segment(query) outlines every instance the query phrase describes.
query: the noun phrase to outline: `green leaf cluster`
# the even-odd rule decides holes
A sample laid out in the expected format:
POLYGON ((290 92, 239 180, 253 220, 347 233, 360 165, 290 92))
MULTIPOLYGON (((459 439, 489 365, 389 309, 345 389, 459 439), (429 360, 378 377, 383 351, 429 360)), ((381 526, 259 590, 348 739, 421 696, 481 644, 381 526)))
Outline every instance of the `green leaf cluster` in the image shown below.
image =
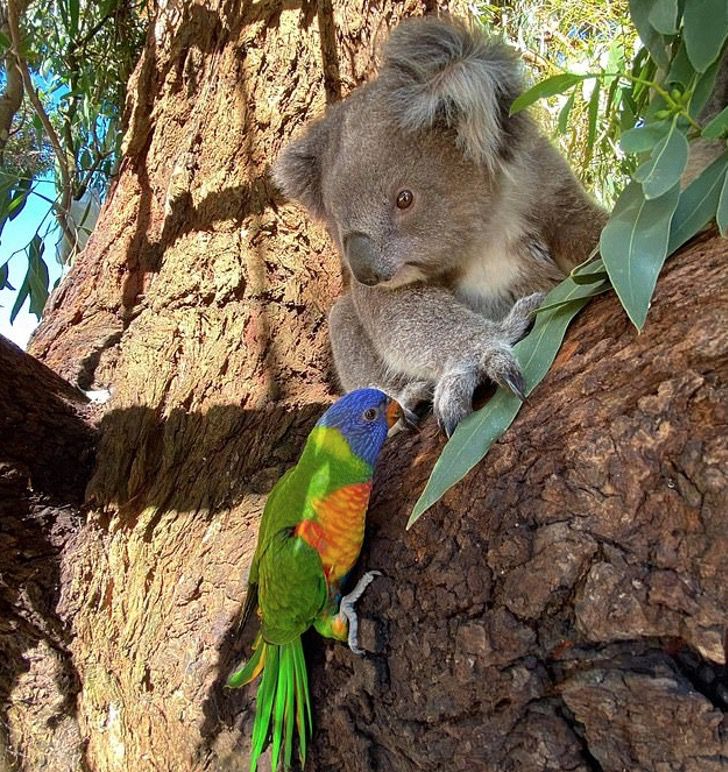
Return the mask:
MULTIPOLYGON (((30 311, 40 317, 48 295, 47 266, 41 272, 38 263, 49 260, 37 246, 37 240, 57 231, 60 223, 66 223, 65 240, 71 243, 70 251, 57 250, 57 259, 73 260, 82 241, 83 223, 75 222, 73 202, 86 201, 89 190, 102 200, 118 169, 123 129, 123 111, 127 82, 140 53, 148 17, 147 0, 30 0, 19 22, 20 53, 31 74, 40 103, 58 139, 69 178, 66 186, 40 114, 25 92, 23 103, 14 117, 8 141, 0 152, 0 244, 5 225, 22 211, 30 196, 39 196, 48 205, 47 215, 24 248, 0 265, 0 289, 8 286, 8 263, 14 258, 26 260, 26 274, 10 316, 14 320, 24 300, 30 299, 30 311), (56 195, 50 199, 40 193, 37 183, 48 178, 55 179, 56 195)), ((5 69, 0 77, 0 88, 7 83, 7 68, 15 65, 8 25, 0 31, 0 61, 5 69)))
MULTIPOLYGON (((655 286, 666 259, 714 220, 725 237, 728 229, 728 107, 701 125, 701 114, 710 97, 728 37, 728 4, 723 0, 629 0, 629 11, 642 44, 630 63, 621 57, 610 57, 606 67, 586 72, 559 71, 538 82, 512 104, 512 114, 560 94, 566 98, 558 116, 558 132, 565 133, 583 84, 593 82, 588 102, 587 154, 592 151, 601 125, 613 148, 612 160, 616 169, 629 174, 600 238, 599 252, 551 292, 540 309, 533 331, 515 347, 530 393, 544 377, 557 353, 569 323, 592 297, 613 288, 633 324, 640 331, 645 324, 655 286), (724 149, 710 165, 684 186, 690 142, 721 141, 724 149)), ((521 406, 516 397, 500 388, 486 406, 463 421, 444 449, 410 517, 408 527, 474 467, 512 423, 521 406)))
POLYGON ((643 81, 652 94, 638 124, 624 133, 620 143, 622 151, 636 157, 637 165, 631 180, 620 196, 600 239, 601 256, 612 284, 625 310, 639 331, 644 327, 657 279, 667 257, 712 220, 716 220, 725 234, 725 216, 718 206, 726 183, 726 159, 725 154, 681 192, 681 181, 688 165, 689 141, 725 138, 728 119, 723 112, 702 126, 699 120, 714 84, 720 58, 728 36, 728 3, 711 0, 693 0, 685 4, 672 0, 631 0, 630 8, 649 58, 667 74, 660 80, 643 81))
POLYGON ((513 106, 514 113, 537 101, 531 112, 547 134, 551 134, 560 151, 569 158, 576 174, 605 206, 611 206, 634 168, 631 159, 614 155, 625 120, 630 126, 640 98, 628 82, 607 75, 599 80, 589 76, 595 72, 615 73, 626 69, 636 44, 637 33, 630 19, 627 0, 613 0, 608 3, 585 3, 580 0, 504 0, 477 6, 480 17, 490 30, 501 34, 521 51, 533 79, 537 81, 534 91, 522 96, 513 106))

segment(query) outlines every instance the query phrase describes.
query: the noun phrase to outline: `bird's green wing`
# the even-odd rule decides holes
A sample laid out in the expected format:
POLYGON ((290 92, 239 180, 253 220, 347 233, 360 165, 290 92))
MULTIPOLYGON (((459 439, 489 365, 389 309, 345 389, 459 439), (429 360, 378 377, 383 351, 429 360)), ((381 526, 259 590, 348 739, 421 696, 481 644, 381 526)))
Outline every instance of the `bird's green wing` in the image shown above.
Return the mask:
POLYGON ((327 586, 320 558, 317 552, 293 532, 293 528, 286 528, 279 531, 269 539, 267 547, 260 555, 258 597, 263 619, 262 629, 263 639, 270 643, 284 644, 302 634, 312 623, 327 601, 327 586))
MULTIPOLYGON (((272 534, 279 529, 280 513, 287 510, 286 502, 293 503, 296 499, 295 492, 291 483, 291 478, 296 468, 295 465, 285 473, 273 487, 266 502, 260 525, 256 550, 249 570, 248 585, 245 603, 240 618, 238 629, 244 630, 249 618, 258 605, 259 561, 261 553, 269 543, 272 534)), ((294 503, 292 509, 298 509, 301 505, 297 507, 294 503)))
MULTIPOLYGON (((272 536, 279 530, 286 525, 286 515, 289 511, 293 512, 302 510, 305 505, 305 490, 302 497, 293 478, 296 466, 287 471, 273 487, 267 499, 261 519, 255 555, 251 564, 248 583, 255 586, 258 582, 258 564, 260 555, 266 548, 272 536)), ((293 524, 299 520, 295 520, 293 524)))

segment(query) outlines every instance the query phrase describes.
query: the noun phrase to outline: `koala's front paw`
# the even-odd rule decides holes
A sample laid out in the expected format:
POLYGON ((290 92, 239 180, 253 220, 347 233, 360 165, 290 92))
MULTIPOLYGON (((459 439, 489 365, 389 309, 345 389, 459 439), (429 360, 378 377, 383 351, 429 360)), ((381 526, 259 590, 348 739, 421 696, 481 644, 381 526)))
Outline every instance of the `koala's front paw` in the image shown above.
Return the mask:
POLYGON ((520 367, 509 346, 499 341, 490 341, 478 352, 476 365, 457 369, 444 374, 437 383, 433 403, 433 410, 441 428, 449 438, 460 421, 472 412, 472 398, 476 387, 487 378, 500 386, 508 389, 525 401, 525 383, 520 367))
POLYGON ((543 302, 545 294, 541 292, 537 292, 518 300, 511 309, 508 315, 504 318, 500 324, 503 339, 510 344, 514 344, 523 338, 527 332, 532 322, 534 313, 543 302))

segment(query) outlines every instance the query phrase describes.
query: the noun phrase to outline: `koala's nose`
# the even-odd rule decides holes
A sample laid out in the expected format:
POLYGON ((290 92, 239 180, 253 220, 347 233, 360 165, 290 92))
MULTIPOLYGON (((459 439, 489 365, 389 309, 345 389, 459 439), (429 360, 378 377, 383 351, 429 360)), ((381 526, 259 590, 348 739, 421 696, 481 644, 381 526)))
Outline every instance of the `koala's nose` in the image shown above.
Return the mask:
POLYGON ((346 259, 355 278, 361 283, 371 286, 376 285, 382 278, 376 269, 376 248, 374 242, 367 236, 361 233, 351 233, 344 238, 344 251, 346 259))

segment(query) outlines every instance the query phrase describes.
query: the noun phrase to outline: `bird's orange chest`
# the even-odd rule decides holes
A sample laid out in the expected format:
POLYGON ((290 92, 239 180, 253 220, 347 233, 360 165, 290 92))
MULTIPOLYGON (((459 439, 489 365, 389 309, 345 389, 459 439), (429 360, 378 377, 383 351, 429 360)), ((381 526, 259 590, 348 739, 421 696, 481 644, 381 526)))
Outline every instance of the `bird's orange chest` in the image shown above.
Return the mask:
POLYGON ((314 518, 305 520, 299 523, 294 533, 315 549, 320 556, 327 581, 338 581, 351 570, 360 553, 364 537, 365 517, 371 490, 371 481, 345 486, 313 502, 314 518))

